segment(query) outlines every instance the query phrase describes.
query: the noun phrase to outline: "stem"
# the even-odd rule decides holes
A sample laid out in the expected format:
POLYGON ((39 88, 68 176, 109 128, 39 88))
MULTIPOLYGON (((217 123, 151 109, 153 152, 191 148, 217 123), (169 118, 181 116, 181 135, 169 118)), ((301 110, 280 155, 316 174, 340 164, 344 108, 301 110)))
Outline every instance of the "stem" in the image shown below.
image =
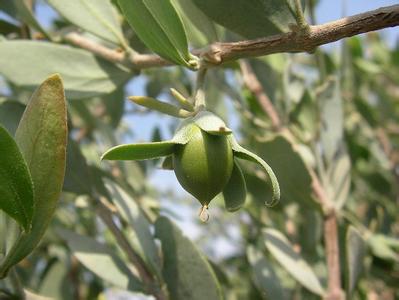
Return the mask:
POLYGON ((305 30, 309 29, 309 26, 307 22, 303 13, 303 10, 301 0, 296 0, 294 1, 295 9, 295 16, 297 24, 300 28, 300 29, 305 30))
POLYGON ((111 232, 114 236, 118 244, 123 250, 126 254, 129 260, 136 268, 147 289, 146 293, 147 292, 151 294, 158 300, 163 300, 167 299, 158 282, 154 278, 142 259, 135 251, 131 246, 123 233, 115 223, 113 219, 113 215, 111 211, 99 198, 97 202, 98 204, 97 209, 100 217, 107 226, 111 232))
POLYGON ((340 263, 339 250, 338 233, 337 216, 335 212, 325 216, 324 222, 324 236, 326 251, 327 260, 328 276, 328 291, 325 300, 341 300, 345 299, 345 295, 341 287, 341 280, 340 263))
POLYGON ((205 77, 207 70, 207 68, 200 68, 198 72, 197 77, 196 84, 194 92, 194 105, 196 110, 201 110, 206 108, 205 93, 204 87, 205 81, 205 77))
MULTIPOLYGON (((291 52, 313 52, 318 46, 337 41, 344 38, 389 27, 399 26, 399 5, 393 5, 336 20, 325 24, 310 26, 307 34, 299 34, 296 32, 289 32, 257 39, 226 43, 214 43, 202 49, 193 50, 192 53, 202 58, 208 66, 217 65, 242 58, 255 57, 278 53, 291 52)), ((63 35, 64 40, 74 45, 85 49, 99 56, 115 63, 125 64, 133 70, 155 67, 160 67, 174 64, 154 54, 139 54, 129 55, 103 46, 76 33, 68 33, 63 35)))

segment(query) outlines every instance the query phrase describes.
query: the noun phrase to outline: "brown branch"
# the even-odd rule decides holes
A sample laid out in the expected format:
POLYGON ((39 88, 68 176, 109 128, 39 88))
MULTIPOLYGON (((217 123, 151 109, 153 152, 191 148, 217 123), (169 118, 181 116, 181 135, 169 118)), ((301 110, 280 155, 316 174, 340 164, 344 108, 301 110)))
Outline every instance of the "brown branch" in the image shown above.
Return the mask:
MULTIPOLYGON (((214 43, 203 49, 194 50, 193 53, 201 57, 210 65, 215 65, 243 58, 262 56, 276 53, 293 52, 313 52, 318 46, 337 41, 344 38, 389 27, 399 26, 399 5, 384 7, 371 11, 344 18, 331 22, 320 25, 309 26, 309 30, 303 31, 295 31, 252 40, 247 40, 229 43, 214 43)), ((127 65, 134 69, 141 69, 153 67, 160 67, 174 64, 156 55, 148 54, 139 54, 133 53, 127 54, 121 51, 113 50, 89 40, 76 33, 67 33, 63 37, 67 42, 90 51, 99 56, 110 61, 127 65)))
POLYGON ((279 131, 281 127, 281 122, 280 118, 271 101, 267 94, 265 92, 260 82, 255 74, 252 69, 249 63, 245 61, 240 61, 241 72, 244 83, 250 91, 254 94, 263 110, 269 117, 271 121, 272 126, 274 130, 279 131))

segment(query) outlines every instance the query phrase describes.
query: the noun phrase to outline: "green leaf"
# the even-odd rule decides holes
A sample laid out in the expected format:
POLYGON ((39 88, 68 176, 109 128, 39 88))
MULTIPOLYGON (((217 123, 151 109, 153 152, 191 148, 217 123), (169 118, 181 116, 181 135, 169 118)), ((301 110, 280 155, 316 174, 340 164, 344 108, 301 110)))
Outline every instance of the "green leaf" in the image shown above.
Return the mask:
POLYGON ((346 150, 341 150, 335 158, 332 165, 330 166, 328 174, 329 178, 328 184, 326 184, 329 198, 333 200, 337 211, 341 209, 344 205, 348 197, 350 191, 351 181, 351 163, 349 155, 346 150))
POLYGON ((227 135, 233 132, 232 131, 232 130, 226 126, 225 122, 220 118, 214 114, 210 112, 206 111, 200 111, 196 116, 192 118, 192 121, 199 127, 203 130, 210 134, 219 135, 227 135))
POLYGON ((153 236, 150 230, 150 224, 143 214, 139 207, 133 199, 119 186, 110 180, 104 179, 106 187, 110 194, 121 216, 128 224, 128 228, 129 238, 135 250, 143 259, 146 264, 160 277, 162 276, 160 268, 161 262, 153 236))
POLYGON ((184 26, 187 32, 188 38, 189 36, 189 41, 197 47, 202 47, 217 41, 217 34, 215 26, 211 20, 199 9, 194 4, 193 0, 172 0, 178 10, 182 18, 184 26))
POLYGON ((165 170, 174 170, 173 163, 173 156, 168 156, 164 158, 161 164, 161 168, 165 170))
POLYGON ((144 160, 158 158, 169 155, 173 154, 175 147, 176 143, 171 141, 165 141, 161 142, 148 143, 134 144, 127 144, 116 146, 110 149, 102 155, 101 160, 144 160))
POLYGON ((88 0, 71 0, 67 1, 59 0, 47 0, 49 4, 53 6, 65 19, 79 27, 110 42, 123 46, 126 44, 123 35, 117 12, 109 0, 98 0, 94 1, 88 0))
POLYGON ((128 98, 135 103, 139 105, 143 106, 152 110, 155 110, 162 113, 172 116, 180 118, 185 118, 190 116, 191 114, 190 112, 186 110, 165 102, 163 102, 153 98, 144 96, 132 96, 128 98))
POLYGON ((61 261, 57 260, 57 261, 51 263, 49 267, 45 272, 45 276, 41 282, 39 290, 40 294, 47 297, 51 297, 51 299, 57 299, 70 300, 74 299, 73 295, 74 289, 73 284, 71 280, 69 280, 69 266, 66 261, 61 261))
MULTIPOLYGON (((391 247, 391 242, 389 238, 382 234, 374 234, 369 238, 367 239, 367 243, 370 248, 371 252, 376 256, 384 260, 396 262, 399 262, 399 253, 395 252, 391 247)), ((399 242, 397 239, 396 242, 396 246, 399 247, 399 242)))
POLYGON ((335 78, 331 78, 325 85, 317 97, 319 104, 320 102, 321 126, 321 132, 320 134, 325 158, 328 164, 333 163, 333 159, 343 142, 343 118, 342 101, 340 93, 338 80, 335 78))
POLYGON ((161 1, 155 0, 117 0, 125 17, 144 44, 153 51, 166 59, 176 63, 190 67, 193 67, 188 49, 188 45, 186 36, 182 21, 171 2, 168 0, 161 1))
POLYGON ((363 271, 363 260, 366 254, 366 244, 358 230, 354 226, 349 226, 346 236, 346 255, 348 274, 348 281, 347 290, 349 297, 353 293, 359 278, 363 271))
POLYGON ((266 158, 275 172, 281 186, 281 198, 285 201, 308 204, 313 204, 312 197, 312 187, 311 189, 312 180, 309 172, 301 156, 293 147, 290 141, 282 135, 278 135, 272 139, 259 144, 259 152, 261 156, 266 158))
POLYGON ((237 211, 239 209, 244 205, 246 197, 246 193, 247 193, 245 180, 242 172, 236 160, 234 160, 233 170, 230 178, 223 190, 223 196, 225 204, 226 209, 231 212, 237 211))
POLYGON ((0 208, 19 223, 23 227, 26 232, 30 231, 32 222, 34 207, 34 203, 33 182, 29 170, 23 157, 15 141, 5 128, 0 125, 0 208))
POLYGON ((79 235, 71 231, 63 229, 59 229, 57 232, 67 243, 73 254, 83 265, 97 276, 119 288, 137 291, 142 289, 141 284, 128 268, 125 263, 119 257, 115 255, 115 251, 111 249, 107 246, 98 242, 91 237, 79 235))
POLYGON ((295 14, 293 8, 293 0, 254 0, 250 1, 246 0, 236 0, 232 2, 229 0, 193 0, 197 7, 201 9, 207 16, 221 25, 247 38, 255 38, 264 37, 278 33, 290 31, 290 24, 296 24, 295 14))
POLYGON ((212 268, 204 257, 190 240, 182 234, 179 228, 168 219, 164 217, 160 217, 155 223, 156 237, 160 239, 162 246, 164 261, 163 275, 167 284, 171 299, 178 300, 222 299, 221 289, 212 268))
POLYGON ((21 103, 14 101, 5 101, 1 103, 0 104, 0 123, 13 135, 14 135, 19 123, 25 109, 25 105, 21 103))
POLYGON ((279 279, 275 273, 272 265, 268 261, 264 255, 257 249, 250 245, 247 249, 247 257, 252 269, 253 276, 255 284, 259 290, 266 299, 279 299, 281 300, 286 299, 279 279))
POLYGON ((66 103, 62 81, 59 75, 52 75, 39 87, 32 96, 23 115, 16 133, 16 141, 25 159, 30 171, 34 186, 35 211, 34 212, 31 233, 21 233, 18 239, 10 251, 0 265, 0 278, 4 277, 10 267, 17 263, 31 252, 38 244, 46 230, 51 220, 57 205, 63 183, 64 177, 66 158, 67 128, 67 119, 66 103))
POLYGON ((232 134, 229 138, 235 157, 243 159, 259 164, 264 170, 268 176, 270 185, 272 190, 272 194, 271 201, 267 200, 265 202, 266 205, 271 206, 277 204, 280 199, 280 190, 279 183, 271 167, 261 158, 255 154, 240 146, 232 134))
POLYGON ((296 279, 299 283, 310 291, 318 295, 323 296, 325 292, 318 279, 310 266, 306 262, 293 248, 286 237, 280 232, 274 229, 264 229, 263 231, 265 244, 267 248, 273 256, 286 270, 290 275, 296 279))
POLYGON ((112 92, 119 86, 125 83, 131 75, 127 70, 103 60, 84 50, 74 48, 67 46, 35 41, 5 41, 0 43, 0 73, 13 83, 19 86, 32 89, 41 83, 42 80, 51 74, 57 72, 61 75, 65 83, 66 94, 68 99, 76 99, 85 98, 112 92))
POLYGON ((125 100, 125 94, 123 88, 118 88, 116 91, 106 95, 102 97, 102 102, 103 102, 105 106, 110 119, 109 123, 113 128, 117 128, 121 121, 123 117, 124 112, 125 100))

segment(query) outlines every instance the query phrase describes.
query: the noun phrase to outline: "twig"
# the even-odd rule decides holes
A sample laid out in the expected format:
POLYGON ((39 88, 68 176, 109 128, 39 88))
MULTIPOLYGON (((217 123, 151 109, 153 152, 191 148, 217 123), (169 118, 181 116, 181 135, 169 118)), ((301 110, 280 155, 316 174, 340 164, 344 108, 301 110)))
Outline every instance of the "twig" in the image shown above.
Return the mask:
POLYGON ((273 129, 277 131, 281 129, 282 124, 280 118, 271 101, 267 94, 265 92, 261 84, 252 69, 248 62, 242 60, 239 62, 244 83, 250 91, 254 94, 263 110, 269 117, 271 121, 273 129))
MULTIPOLYGON (((217 65, 242 58, 255 57, 278 53, 291 52, 313 52, 318 46, 337 41, 344 38, 389 27, 399 26, 399 5, 393 5, 344 18, 331 22, 320 25, 309 26, 309 29, 306 34, 299 31, 295 31, 252 40, 247 40, 229 43, 215 43, 210 45, 204 49, 198 49, 191 52, 196 55, 201 57, 206 61, 208 65, 217 65)), ((87 39, 76 33, 68 33, 63 36, 64 40, 74 45, 90 51, 99 56, 110 61, 127 65, 133 69, 140 69, 172 65, 174 64, 156 55, 148 54, 127 54, 123 51, 113 50, 87 39)))
POLYGON ((152 294, 158 300, 165 300, 166 298, 161 289, 153 277, 151 273, 147 268, 144 262, 141 257, 137 254, 128 241, 125 236, 114 222, 113 217, 112 211, 104 204, 99 199, 97 209, 100 217, 107 226, 112 233, 116 239, 119 246, 121 247, 128 257, 129 261, 135 266, 139 274, 148 290, 146 291, 152 294))

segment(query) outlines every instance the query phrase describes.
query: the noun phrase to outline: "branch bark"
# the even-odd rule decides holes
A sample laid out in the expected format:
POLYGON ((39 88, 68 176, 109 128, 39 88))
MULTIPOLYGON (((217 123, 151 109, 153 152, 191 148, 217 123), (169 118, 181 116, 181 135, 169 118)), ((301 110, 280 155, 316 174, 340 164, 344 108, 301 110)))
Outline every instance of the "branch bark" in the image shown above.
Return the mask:
MULTIPOLYGON (((344 18, 331 22, 320 25, 315 25, 309 26, 309 30, 303 31, 299 30, 258 39, 227 43, 214 43, 203 49, 198 49, 191 52, 196 55, 201 57, 209 66, 216 65, 243 58, 255 57, 287 52, 291 53, 306 52, 313 52, 318 46, 337 41, 344 38, 389 27, 399 26, 399 5, 393 5, 344 18)), ((76 33, 68 33, 63 36, 64 40, 74 45, 85 49, 109 61, 126 65, 133 69, 141 69, 166 66, 174 64, 156 55, 148 54, 127 53, 120 50, 113 50, 87 39, 76 33)))

